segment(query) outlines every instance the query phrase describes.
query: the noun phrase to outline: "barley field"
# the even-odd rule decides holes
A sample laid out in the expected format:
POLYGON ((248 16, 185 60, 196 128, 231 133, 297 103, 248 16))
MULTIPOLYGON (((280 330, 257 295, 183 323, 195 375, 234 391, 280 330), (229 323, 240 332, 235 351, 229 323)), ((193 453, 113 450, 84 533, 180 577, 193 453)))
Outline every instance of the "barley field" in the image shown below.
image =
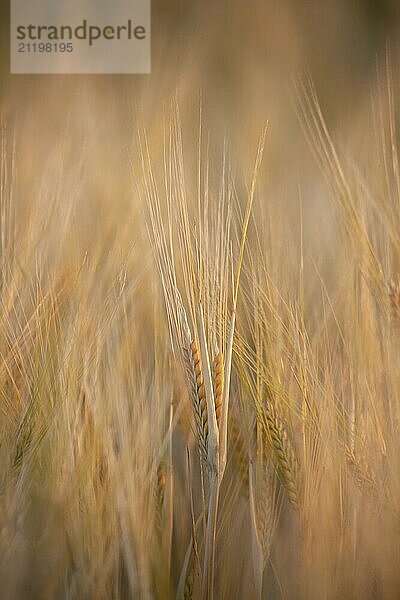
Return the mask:
POLYGON ((286 599, 398 599, 400 595, 400 280, 399 34, 397 2, 299 2, 295 0, 211 3, 153 0, 151 76, 9 76, 5 12, 1 45, 0 130, 0 597, 6 599, 286 599))

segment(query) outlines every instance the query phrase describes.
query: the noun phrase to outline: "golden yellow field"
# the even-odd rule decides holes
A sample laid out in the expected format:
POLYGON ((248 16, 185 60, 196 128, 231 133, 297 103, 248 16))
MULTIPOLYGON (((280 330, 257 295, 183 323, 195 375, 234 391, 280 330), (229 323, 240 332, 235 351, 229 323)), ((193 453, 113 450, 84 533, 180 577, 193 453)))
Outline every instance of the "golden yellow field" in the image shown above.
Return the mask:
POLYGON ((259 599, 398 599, 400 595, 400 212, 398 10, 396 2, 209 2, 157 1, 152 6, 152 74, 147 76, 9 76, 6 44, 3 38, 1 66, 0 291, 0 597, 7 599, 166 599, 170 598, 259 599))

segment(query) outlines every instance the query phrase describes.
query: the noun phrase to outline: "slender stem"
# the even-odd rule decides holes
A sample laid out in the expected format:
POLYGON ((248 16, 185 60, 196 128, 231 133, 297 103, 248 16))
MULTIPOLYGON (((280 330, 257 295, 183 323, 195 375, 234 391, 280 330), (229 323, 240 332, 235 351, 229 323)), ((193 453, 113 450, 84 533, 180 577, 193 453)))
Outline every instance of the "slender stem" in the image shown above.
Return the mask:
POLYGON ((208 431, 208 464, 210 488, 209 507, 208 511, 205 548, 203 577, 202 582, 202 598, 213 598, 214 566, 216 529, 219 494, 219 486, 220 482, 219 471, 219 438, 214 399, 211 371, 206 338, 203 311, 201 303, 199 309, 199 332, 203 370, 203 375, 206 395, 207 407, 208 431))
POLYGON ((252 544, 253 566, 256 592, 257 598, 262 599, 262 587, 263 581, 264 561, 263 550, 260 541, 257 526, 257 519, 254 494, 254 472, 252 462, 249 460, 249 504, 250 510, 251 530, 252 544))
POLYGON ((210 480, 210 494, 206 536, 204 569, 202 582, 201 597, 208 600, 213 600, 214 584, 215 545, 217 518, 219 498, 220 482, 218 476, 212 476, 210 480))
POLYGON ((168 584, 170 584, 171 568, 171 553, 173 529, 173 496, 174 488, 172 452, 172 437, 173 415, 173 401, 171 397, 169 416, 169 430, 168 434, 169 440, 168 439, 169 449, 169 485, 168 502, 166 507, 167 527, 166 543, 167 555, 167 562, 168 584))

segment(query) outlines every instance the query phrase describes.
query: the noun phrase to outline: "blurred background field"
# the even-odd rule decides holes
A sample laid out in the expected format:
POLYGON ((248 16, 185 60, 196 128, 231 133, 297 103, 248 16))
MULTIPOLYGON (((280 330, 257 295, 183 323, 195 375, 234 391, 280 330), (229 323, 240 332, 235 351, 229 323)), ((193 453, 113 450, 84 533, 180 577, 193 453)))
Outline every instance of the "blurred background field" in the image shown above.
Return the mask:
POLYGON ((87 175, 103 196, 116 180, 109 175, 117 173, 125 199, 130 198, 131 188, 127 151, 131 150, 138 123, 149 129, 152 142, 161 156, 161 128, 173 97, 178 98, 185 137, 189 145, 196 142, 200 96, 202 100, 205 125, 210 131, 212 148, 219 153, 226 139, 232 149, 232 157, 244 174, 252 163, 252 153, 264 122, 269 119, 270 127, 266 166, 271 187, 280 186, 280 201, 291 196, 301 177, 305 177, 310 156, 296 114, 292 79, 308 73, 312 76, 325 118, 332 132, 348 142, 352 139, 356 155, 372 128, 365 128, 370 112, 371 96, 378 87, 377 72, 385 73, 385 50, 388 43, 396 56, 398 41, 399 8, 395 1, 322 2, 286 2, 218 3, 154 2, 152 12, 152 74, 148 76, 9 76, 8 19, 6 3, 2 5, 1 97, 3 119, 12 130, 21 152, 29 153, 24 163, 24 177, 38 181, 43 170, 41 166, 49 162, 59 144, 68 143, 77 160, 83 157, 87 175), (103 170, 104 161, 111 167, 103 170))

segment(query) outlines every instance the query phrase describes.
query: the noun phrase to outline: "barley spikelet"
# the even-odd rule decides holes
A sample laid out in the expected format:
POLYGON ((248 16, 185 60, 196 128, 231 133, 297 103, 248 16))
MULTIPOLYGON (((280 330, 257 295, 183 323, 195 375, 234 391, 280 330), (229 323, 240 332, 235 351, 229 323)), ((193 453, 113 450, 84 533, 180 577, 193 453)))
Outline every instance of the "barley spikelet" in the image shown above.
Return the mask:
POLYGON ((214 392, 215 406, 218 429, 220 429, 220 425, 222 413, 223 394, 224 388, 224 361, 222 353, 218 352, 215 357, 213 363, 214 388, 214 392))
POLYGON ((288 498, 290 502, 295 508, 299 509, 300 491, 298 465, 293 446, 289 437, 283 421, 278 415, 275 408, 272 403, 268 402, 263 412, 263 422, 266 432, 270 439, 274 461, 282 484, 285 489, 288 498))

